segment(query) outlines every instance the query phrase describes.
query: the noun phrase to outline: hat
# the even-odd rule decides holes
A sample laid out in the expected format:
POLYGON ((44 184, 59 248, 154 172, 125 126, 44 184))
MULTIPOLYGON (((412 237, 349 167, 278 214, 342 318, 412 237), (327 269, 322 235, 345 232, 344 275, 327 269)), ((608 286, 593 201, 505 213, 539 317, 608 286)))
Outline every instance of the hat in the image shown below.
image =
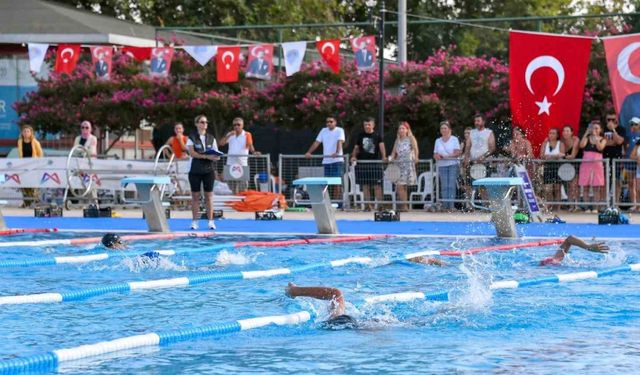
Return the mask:
POLYGON ((103 236, 101 241, 104 246, 108 248, 112 248, 113 247, 117 244, 121 244, 123 242, 122 241, 119 235, 112 233, 108 233, 103 236))
POLYGON ((636 117, 632 117, 629 121, 629 124, 632 125, 636 125, 640 124, 640 118, 636 117))

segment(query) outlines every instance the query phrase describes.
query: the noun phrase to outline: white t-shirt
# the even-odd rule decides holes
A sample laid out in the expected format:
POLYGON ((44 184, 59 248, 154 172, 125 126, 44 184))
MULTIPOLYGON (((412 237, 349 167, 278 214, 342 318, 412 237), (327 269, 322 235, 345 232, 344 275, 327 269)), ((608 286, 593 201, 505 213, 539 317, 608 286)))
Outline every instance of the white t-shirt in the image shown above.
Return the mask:
POLYGON ((485 128, 482 130, 472 129, 470 135, 471 139, 470 160, 476 160, 485 155, 489 150, 489 138, 492 133, 490 129, 485 128))
MULTIPOLYGON (((460 146, 458 138, 454 136, 450 136, 447 142, 443 141, 442 137, 438 138, 435 143, 434 152, 446 158, 452 158, 455 151, 460 150, 460 146)), ((460 164, 457 159, 448 159, 446 160, 437 160, 437 167, 443 167, 460 164)))
MULTIPOLYGON (((336 127, 332 130, 328 130, 330 129, 326 127, 321 130, 316 139, 317 142, 322 143, 323 147, 323 155, 325 156, 323 159, 322 164, 330 164, 338 162, 344 162, 343 157, 329 157, 336 152, 337 146, 339 141, 346 142, 345 134, 343 128, 339 127, 336 127)), ((343 155, 342 147, 338 150, 337 154, 341 156, 343 155)))
MULTIPOLYGON (((250 133, 243 130, 239 136, 234 133, 229 137, 228 142, 228 155, 248 155, 249 151, 248 144, 252 143, 252 138, 250 133)), ((231 165, 238 164, 244 166, 248 166, 248 157, 238 157, 228 156, 227 159, 226 165, 231 165)))
MULTIPOLYGON (((205 147, 205 149, 209 149, 214 148, 212 149, 218 150, 217 142, 216 141, 212 136, 213 140, 213 141, 212 145, 207 145, 206 142, 206 135, 200 135, 199 137, 201 142, 205 147), (208 146, 212 146, 213 147, 208 147, 208 146)), ((194 144, 191 138, 188 138, 186 145, 187 149, 189 149, 189 147, 194 146, 194 144)), ((191 169, 191 164, 193 160, 193 159, 190 155, 190 167, 191 169)))

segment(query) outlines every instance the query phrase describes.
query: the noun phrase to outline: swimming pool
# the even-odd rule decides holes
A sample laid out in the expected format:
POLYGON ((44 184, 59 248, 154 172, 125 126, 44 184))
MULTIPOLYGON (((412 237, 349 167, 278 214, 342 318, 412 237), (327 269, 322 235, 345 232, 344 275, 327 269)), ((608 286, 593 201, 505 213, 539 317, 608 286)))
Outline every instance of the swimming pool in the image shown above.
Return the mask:
MULTIPOLYGON (((193 286, 105 294, 73 302, 3 305, 0 309, 0 358, 9 359, 146 333, 194 327, 255 317, 311 311, 313 320, 299 325, 269 326, 253 330, 212 336, 165 346, 140 348, 59 364, 62 372, 90 374, 115 373, 218 373, 259 372, 296 373, 330 371, 341 373, 472 372, 633 372, 640 356, 640 294, 637 287, 639 272, 629 272, 569 283, 549 283, 514 289, 490 290, 490 283, 501 280, 542 278, 549 275, 608 269, 640 262, 638 241, 609 241, 613 251, 607 256, 574 250, 565 264, 558 267, 538 267, 539 260, 552 254, 556 246, 531 247, 510 251, 482 252, 461 257, 442 257, 451 265, 439 267, 389 261, 402 255, 425 249, 466 249, 510 243, 504 240, 449 238, 444 239, 392 237, 352 243, 318 243, 278 247, 233 247, 237 241, 263 240, 267 237, 218 236, 214 237, 131 242, 131 249, 141 253, 155 249, 174 249, 179 253, 150 266, 134 256, 113 258, 87 263, 1 269, 3 280, 0 295, 5 296, 84 289, 132 281, 178 278, 204 274, 289 268, 299 272, 249 279, 214 280, 193 286), (328 303, 305 298, 289 299, 283 293, 288 281, 301 285, 323 285, 341 288, 347 300, 347 312, 362 322, 360 330, 320 330, 318 322, 328 317, 328 303), (449 301, 414 300, 406 302, 365 303, 367 297, 407 291, 433 292, 450 290, 449 301), (306 266, 353 257, 371 257, 371 262, 302 269, 306 266), (191 251, 216 247, 209 251, 191 251)), ((103 252, 92 245, 58 247, 12 247, 0 249, 2 261, 103 252)), ((79 237, 92 234, 48 233, 15 236, 1 241, 13 241, 79 237)), ((271 236, 268 241, 292 238, 271 236)))

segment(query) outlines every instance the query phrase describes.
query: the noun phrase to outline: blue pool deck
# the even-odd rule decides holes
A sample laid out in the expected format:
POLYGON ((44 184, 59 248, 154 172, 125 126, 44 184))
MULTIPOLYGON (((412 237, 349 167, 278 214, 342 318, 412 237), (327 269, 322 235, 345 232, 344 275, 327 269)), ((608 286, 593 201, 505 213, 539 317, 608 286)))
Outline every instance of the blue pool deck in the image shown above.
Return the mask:
MULTIPOLYGON (((425 236, 495 236, 495 228, 486 218, 470 215, 450 215, 451 221, 441 215, 437 221, 431 219, 429 214, 418 215, 414 214, 399 222, 374 222, 371 218, 364 220, 361 215, 353 219, 345 215, 338 219, 339 234, 379 234, 425 236), (465 219, 474 221, 461 221, 465 219)), ((112 231, 147 231, 146 222, 140 218, 95 218, 87 219, 79 217, 49 218, 35 218, 27 216, 6 216, 8 228, 56 228, 62 230, 95 231, 99 232, 112 231)), ((595 225, 595 215, 593 215, 593 223, 574 223, 560 224, 538 223, 522 224, 517 226, 520 237, 547 237, 551 238, 562 237, 570 234, 586 238, 640 238, 640 224, 620 225, 595 225)), ((316 226, 309 212, 307 218, 287 219, 280 221, 257 221, 251 218, 227 218, 216 221, 218 233, 283 234, 292 234, 311 235, 316 233, 316 226)), ((191 221, 187 218, 168 219, 171 231, 188 231, 191 221)), ((201 220, 201 227, 206 227, 206 222, 201 220)))

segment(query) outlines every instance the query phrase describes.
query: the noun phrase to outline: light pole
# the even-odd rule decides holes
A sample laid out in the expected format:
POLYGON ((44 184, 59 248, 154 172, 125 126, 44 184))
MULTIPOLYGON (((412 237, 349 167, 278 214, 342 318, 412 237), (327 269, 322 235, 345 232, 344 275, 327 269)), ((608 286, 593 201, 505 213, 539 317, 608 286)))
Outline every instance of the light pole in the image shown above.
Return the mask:
MULTIPOLYGON (((384 143, 384 107, 385 103, 384 92, 384 46, 385 24, 385 15, 386 11, 385 6, 385 0, 380 0, 380 12, 378 32, 378 48, 379 52, 378 56, 379 70, 379 88, 378 111, 378 120, 380 135, 384 143)), ((366 0, 365 3, 371 12, 373 12, 373 8, 377 5, 377 0, 366 0)))

